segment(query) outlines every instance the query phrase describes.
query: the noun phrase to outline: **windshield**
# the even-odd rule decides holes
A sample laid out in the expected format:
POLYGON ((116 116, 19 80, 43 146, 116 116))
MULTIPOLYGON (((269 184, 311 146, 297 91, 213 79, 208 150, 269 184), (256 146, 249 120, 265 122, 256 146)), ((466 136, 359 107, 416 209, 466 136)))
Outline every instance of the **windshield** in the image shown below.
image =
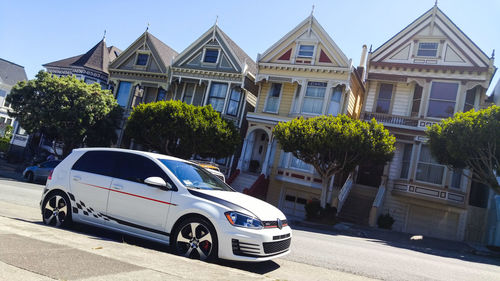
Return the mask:
POLYGON ((213 190, 234 191, 231 187, 226 184, 217 177, 206 170, 195 164, 175 160, 163 159, 158 159, 162 163, 176 176, 179 181, 189 188, 192 188, 208 190, 213 190))

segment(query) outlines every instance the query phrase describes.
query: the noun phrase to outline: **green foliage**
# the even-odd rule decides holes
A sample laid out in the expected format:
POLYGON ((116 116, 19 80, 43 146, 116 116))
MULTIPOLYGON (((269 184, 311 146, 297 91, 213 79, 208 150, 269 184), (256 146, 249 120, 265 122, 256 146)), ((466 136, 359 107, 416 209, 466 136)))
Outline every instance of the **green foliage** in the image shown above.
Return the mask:
POLYGON ((497 194, 500 193, 500 187, 496 179, 495 173, 499 174, 500 170, 500 107, 496 106, 492 106, 488 108, 478 111, 471 110, 467 112, 455 114, 453 117, 443 120, 439 123, 432 126, 427 130, 430 148, 432 153, 440 163, 450 166, 452 168, 465 168, 472 169, 474 179, 491 187, 497 194))
POLYGON ((393 225, 395 221, 393 217, 388 213, 387 214, 383 214, 379 216, 377 220, 377 224, 379 228, 388 229, 392 229, 392 225, 393 225))
POLYGON ((126 134, 137 142, 151 149, 156 150, 162 153, 184 158, 197 154, 203 157, 212 157, 219 158, 226 157, 233 154, 240 142, 240 137, 238 131, 232 122, 223 120, 218 112, 215 111, 210 105, 201 107, 197 106, 189 105, 180 101, 160 101, 155 103, 141 104, 135 107, 129 118, 126 128, 126 134))
POLYGON ((345 115, 340 115, 336 117, 330 115, 306 119, 302 117, 286 122, 279 123, 274 129, 274 135, 285 152, 292 152, 295 157, 313 166, 322 178, 323 186, 321 198, 322 206, 325 206, 327 183, 332 175, 342 172, 349 173, 358 165, 368 159, 373 163, 385 163, 393 157, 395 138, 380 124, 373 120, 369 122, 353 119, 345 115))
POLYGON ((5 138, 0 138, 0 152, 4 152, 5 153, 7 152, 10 144, 10 140, 11 139, 3 137, 5 138))
POLYGON ((103 145, 108 145, 116 138, 115 132, 116 127, 114 122, 102 121, 118 116, 114 113, 120 110, 118 105, 111 92, 107 90, 102 90, 97 83, 89 85, 73 76, 59 77, 40 70, 34 80, 22 81, 14 86, 7 98, 11 104, 14 112, 9 114, 17 119, 20 125, 29 133, 42 132, 48 137, 64 143, 63 156, 70 153, 72 149, 88 142, 91 143, 95 140, 87 136, 102 135, 102 132, 107 132, 106 140, 99 143, 103 145))

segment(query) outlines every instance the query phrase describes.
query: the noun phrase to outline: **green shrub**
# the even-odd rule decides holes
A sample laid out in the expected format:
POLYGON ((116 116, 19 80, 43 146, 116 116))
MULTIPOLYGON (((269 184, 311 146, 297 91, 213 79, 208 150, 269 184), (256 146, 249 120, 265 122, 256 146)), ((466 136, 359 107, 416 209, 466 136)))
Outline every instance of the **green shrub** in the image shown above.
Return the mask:
POLYGON ((6 153, 8 151, 10 143, 10 139, 8 138, 0 138, 0 152, 4 152, 6 153))
POLYGON ((306 217, 308 220, 312 220, 320 217, 320 213, 322 209, 320 205, 320 201, 318 200, 308 200, 305 206, 306 217))
POLYGON ((392 229, 392 226, 395 221, 393 217, 388 213, 386 214, 384 214, 380 215, 377 221, 377 224, 379 228, 388 229, 392 229))

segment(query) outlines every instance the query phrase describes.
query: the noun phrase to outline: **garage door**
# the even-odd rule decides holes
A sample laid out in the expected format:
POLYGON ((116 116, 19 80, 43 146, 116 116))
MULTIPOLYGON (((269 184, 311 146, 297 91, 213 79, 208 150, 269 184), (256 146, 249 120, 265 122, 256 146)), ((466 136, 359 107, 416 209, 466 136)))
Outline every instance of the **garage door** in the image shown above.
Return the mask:
POLYGON ((282 201, 281 209, 285 215, 289 216, 293 216, 299 219, 305 219, 305 205, 309 196, 305 193, 293 190, 285 190, 285 195, 282 201))
POLYGON ((417 206, 410 206, 409 214, 407 224, 407 232, 414 234, 446 239, 457 240, 457 235, 459 215, 456 213, 435 209, 417 206))

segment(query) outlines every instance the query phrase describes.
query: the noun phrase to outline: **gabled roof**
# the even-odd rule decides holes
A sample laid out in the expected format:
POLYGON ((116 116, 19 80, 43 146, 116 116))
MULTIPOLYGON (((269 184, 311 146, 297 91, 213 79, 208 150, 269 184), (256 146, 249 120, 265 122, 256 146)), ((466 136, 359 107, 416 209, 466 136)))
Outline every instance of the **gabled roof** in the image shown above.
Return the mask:
POLYGON ((381 45, 371 53, 372 59, 375 59, 389 48, 394 46, 398 42, 402 40, 407 36, 419 28, 422 28, 429 24, 428 20, 433 24, 437 23, 436 19, 443 23, 443 25, 450 30, 450 34, 444 34, 448 36, 452 35, 456 37, 459 41, 465 45, 477 56, 477 60, 480 60, 487 67, 489 63, 489 56, 483 51, 439 8, 435 5, 412 22, 403 29, 381 45))
POLYGON ((293 40, 298 39, 298 37, 292 38, 299 30, 303 29, 307 26, 312 28, 312 26, 316 27, 323 36, 324 36, 335 52, 339 54, 339 63, 344 65, 349 66, 349 60, 347 57, 331 37, 324 29, 314 16, 312 14, 306 18, 301 22, 299 24, 270 47, 262 54, 261 53, 260 58, 264 58, 275 51, 279 46, 288 40, 293 40))
POLYGON ((168 66, 170 66, 173 58, 179 54, 176 51, 164 43, 153 35, 147 30, 138 37, 138 38, 123 51, 120 54, 109 66, 112 69, 118 69, 122 67, 131 57, 131 56, 135 55, 137 50, 145 48, 148 48, 153 51, 153 55, 159 62, 162 72, 166 73, 168 66))
POLYGON ((205 39, 211 34, 220 36, 229 50, 232 56, 236 58, 239 65, 241 69, 244 69, 245 62, 247 66, 247 71, 255 75, 257 68, 255 61, 242 49, 224 32, 220 28, 216 23, 178 55, 174 61, 173 65, 179 65, 180 62, 186 59, 186 56, 194 52, 198 51, 200 43, 205 39))
POLYGON ((3 83, 9 85, 14 85, 19 81, 27 80, 27 76, 23 66, 21 66, 6 60, 0 58, 0 83, 3 83))
POLYGON ((45 67, 61 67, 65 68, 78 67, 84 67, 103 72, 108 74, 108 65, 121 51, 117 48, 113 46, 108 48, 104 38, 99 42, 92 48, 84 54, 60 60, 48 63, 43 65, 45 67))

